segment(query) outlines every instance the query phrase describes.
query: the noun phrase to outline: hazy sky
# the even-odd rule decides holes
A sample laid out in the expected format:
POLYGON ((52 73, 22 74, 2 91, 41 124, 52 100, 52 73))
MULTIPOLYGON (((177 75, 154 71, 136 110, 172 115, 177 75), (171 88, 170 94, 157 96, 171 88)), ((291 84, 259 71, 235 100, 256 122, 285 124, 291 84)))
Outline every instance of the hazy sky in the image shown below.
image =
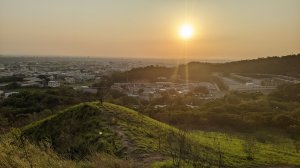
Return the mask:
POLYGON ((143 58, 147 57, 164 58, 181 58, 184 54, 184 41, 178 37, 178 28, 183 22, 188 22, 194 26, 195 36, 187 42, 188 50, 188 57, 196 59, 242 59, 276 55, 283 55, 300 53, 300 0, 168 0, 39 0, 0 0, 0 54, 47 55, 86 56, 117 57, 134 57, 143 58))

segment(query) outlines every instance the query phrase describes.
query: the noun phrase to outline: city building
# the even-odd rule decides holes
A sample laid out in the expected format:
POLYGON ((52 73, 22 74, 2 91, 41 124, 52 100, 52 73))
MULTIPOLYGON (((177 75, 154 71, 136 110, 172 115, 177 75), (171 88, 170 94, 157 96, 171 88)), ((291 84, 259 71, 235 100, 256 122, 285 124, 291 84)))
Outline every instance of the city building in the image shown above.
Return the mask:
POLYGON ((59 87, 60 86, 60 82, 58 81, 49 81, 48 83, 48 87, 53 87, 51 88, 59 87))

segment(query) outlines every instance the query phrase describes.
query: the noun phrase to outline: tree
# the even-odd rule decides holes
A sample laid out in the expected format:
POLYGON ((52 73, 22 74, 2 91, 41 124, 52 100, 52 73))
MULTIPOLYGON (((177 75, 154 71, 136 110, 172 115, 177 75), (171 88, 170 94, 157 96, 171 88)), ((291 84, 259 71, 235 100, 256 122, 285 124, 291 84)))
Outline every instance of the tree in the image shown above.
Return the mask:
POLYGON ((208 167, 210 166, 209 161, 208 152, 207 154, 208 149, 207 149, 199 144, 200 143, 196 143, 192 145, 191 150, 191 151, 188 157, 190 162, 193 167, 194 168, 199 168, 208 167))
POLYGON ((296 152, 299 153, 300 151, 300 142, 298 140, 294 140, 293 142, 296 152))
POLYGON ((127 95, 117 90, 112 89, 110 92, 111 97, 114 99, 115 99, 126 96, 127 95))
POLYGON ((6 126, 7 128, 9 126, 9 122, 8 119, 3 116, 2 115, 0 110, 0 134, 6 130, 6 126))
POLYGON ((172 131, 167 135, 167 145, 170 152, 170 154, 172 158, 173 164, 176 168, 180 168, 183 161, 187 161, 189 154, 191 150, 191 146, 192 146, 188 138, 187 137, 186 132, 182 131, 178 132, 172 131))
POLYGON ((101 105, 103 102, 103 100, 105 96, 109 93, 110 89, 113 84, 112 79, 107 76, 103 76, 100 81, 94 84, 93 86, 96 88, 97 88, 97 95, 99 98, 101 105))
POLYGON ((205 95, 209 94, 209 89, 208 91, 207 87, 201 86, 196 87, 194 89, 194 93, 199 94, 205 94, 205 95))
POLYGON ((144 92, 144 88, 143 90, 142 88, 138 90, 138 94, 140 95, 144 92))
POLYGON ((20 84, 16 83, 18 82, 15 82, 11 83, 6 86, 5 87, 6 90, 10 90, 20 88, 20 84))
POLYGON ((223 153, 221 149, 221 146, 219 141, 215 141, 214 145, 215 147, 217 158, 217 162, 218 168, 224 167, 223 166, 223 153))
POLYGON ((257 147, 256 140, 252 137, 246 137, 246 138, 243 145, 243 149, 246 155, 246 158, 249 160, 254 160, 255 155, 257 151, 257 147))
MULTIPOLYGON (((159 152, 161 149, 162 143, 163 137, 164 139, 165 133, 163 131, 159 131, 157 134, 158 143, 158 147, 157 148, 159 152)), ((159 128, 161 127, 157 124, 156 127, 159 128)))

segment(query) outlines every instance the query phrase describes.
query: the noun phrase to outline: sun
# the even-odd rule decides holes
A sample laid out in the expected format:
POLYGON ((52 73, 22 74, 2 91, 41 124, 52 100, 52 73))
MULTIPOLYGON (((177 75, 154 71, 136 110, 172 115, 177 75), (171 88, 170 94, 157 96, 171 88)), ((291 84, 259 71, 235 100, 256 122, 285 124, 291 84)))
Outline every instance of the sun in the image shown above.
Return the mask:
POLYGON ((190 39, 193 35, 193 28, 191 24, 184 24, 180 26, 179 33, 180 37, 185 40, 190 39))

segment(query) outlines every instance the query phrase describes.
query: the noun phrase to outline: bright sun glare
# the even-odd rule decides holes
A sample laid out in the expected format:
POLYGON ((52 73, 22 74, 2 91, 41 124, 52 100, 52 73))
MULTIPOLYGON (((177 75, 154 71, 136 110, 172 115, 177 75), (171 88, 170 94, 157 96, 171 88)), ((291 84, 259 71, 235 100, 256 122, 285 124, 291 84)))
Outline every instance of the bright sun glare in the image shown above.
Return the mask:
POLYGON ((193 34, 193 27, 189 24, 184 24, 180 26, 179 33, 182 39, 186 40, 191 38, 193 34))

